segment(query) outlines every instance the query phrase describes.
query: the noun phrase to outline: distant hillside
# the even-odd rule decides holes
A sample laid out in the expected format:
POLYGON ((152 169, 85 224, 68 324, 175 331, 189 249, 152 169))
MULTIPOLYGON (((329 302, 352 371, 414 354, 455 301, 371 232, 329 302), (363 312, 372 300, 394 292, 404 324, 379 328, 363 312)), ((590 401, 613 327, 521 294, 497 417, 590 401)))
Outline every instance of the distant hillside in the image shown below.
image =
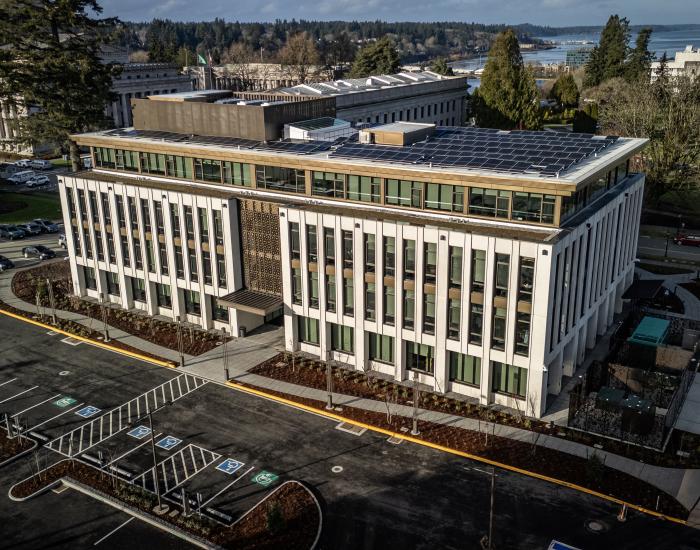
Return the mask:
MULTIPOLYGON (((600 32, 604 25, 596 26, 582 26, 560 27, 539 26, 528 24, 515 25, 519 31, 533 36, 543 37, 570 34, 587 34, 600 32)), ((636 32, 644 28, 650 27, 656 32, 665 31, 700 30, 700 24, 652 25, 630 25, 630 30, 636 32)))

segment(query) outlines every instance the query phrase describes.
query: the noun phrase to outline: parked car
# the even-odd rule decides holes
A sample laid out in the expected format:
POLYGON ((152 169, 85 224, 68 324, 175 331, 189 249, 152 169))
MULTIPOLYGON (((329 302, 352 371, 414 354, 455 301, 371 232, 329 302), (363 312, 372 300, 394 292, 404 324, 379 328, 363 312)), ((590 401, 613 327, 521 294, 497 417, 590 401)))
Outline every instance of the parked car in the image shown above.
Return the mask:
POLYGON ((29 258, 33 257, 38 258, 42 260, 53 258, 56 256, 55 252, 48 248, 42 245, 36 245, 22 248, 22 253, 25 258, 29 258))
POLYGON ((15 266, 13 262, 6 257, 1 255, 0 256, 0 272, 2 272, 8 269, 14 268, 15 266))
POLYGON ((48 170, 54 168, 51 162, 47 160, 39 159, 35 159, 30 161, 30 166, 35 169, 44 170, 48 170))
POLYGON ((9 239, 13 240, 25 237, 25 232, 19 228, 15 226, 11 225, 0 225, 0 237, 9 239))
POLYGON ((14 162, 14 163, 16 166, 25 167, 30 167, 31 163, 31 159, 23 159, 19 160, 14 162))
POLYGON ((7 177, 7 181, 15 185, 24 183, 31 179, 31 178, 35 176, 34 172, 30 170, 26 171, 18 172, 8 178, 7 177))
POLYGON ((66 249, 67 249, 67 244, 66 237, 64 233, 61 233, 58 238, 58 244, 61 248, 66 249))
POLYGON ((41 234, 41 227, 36 224, 30 222, 26 224, 19 224, 17 227, 23 231, 24 231, 25 235, 29 236, 33 236, 41 234))
POLYGON ((58 233, 59 229, 58 225, 53 222, 49 220, 43 219, 35 219, 31 222, 40 226, 43 232, 48 233, 58 233))
POLYGON ((677 234, 673 239, 673 242, 678 245, 693 246, 700 246, 700 236, 692 235, 677 234))
POLYGON ((47 185, 50 183, 48 176, 44 175, 35 175, 27 180, 26 183, 27 187, 37 187, 47 185))

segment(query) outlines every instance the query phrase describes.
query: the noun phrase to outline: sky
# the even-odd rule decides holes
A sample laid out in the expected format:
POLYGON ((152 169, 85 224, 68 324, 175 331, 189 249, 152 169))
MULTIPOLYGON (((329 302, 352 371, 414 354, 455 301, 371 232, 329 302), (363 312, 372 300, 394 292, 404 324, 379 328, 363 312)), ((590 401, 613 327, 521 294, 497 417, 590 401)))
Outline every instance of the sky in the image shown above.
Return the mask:
POLYGON ((181 21, 205 21, 218 17, 230 21, 272 21, 280 19, 339 20, 432 21, 454 21, 516 24, 525 22, 550 26, 603 25, 610 14, 615 13, 628 17, 632 24, 665 24, 700 23, 700 0, 567 0, 262 0, 257 2, 250 0, 98 0, 104 9, 103 16, 115 16, 126 21, 147 21, 157 17, 181 21))

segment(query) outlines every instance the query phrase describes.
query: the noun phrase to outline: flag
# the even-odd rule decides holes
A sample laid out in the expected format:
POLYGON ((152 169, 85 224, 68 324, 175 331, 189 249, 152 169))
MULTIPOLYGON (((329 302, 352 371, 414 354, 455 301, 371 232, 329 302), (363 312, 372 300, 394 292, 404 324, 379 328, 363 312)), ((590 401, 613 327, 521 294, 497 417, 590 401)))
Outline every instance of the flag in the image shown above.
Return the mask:
POLYGON ((208 64, 207 63, 206 59, 200 54, 197 54, 198 60, 198 62, 204 65, 208 64))

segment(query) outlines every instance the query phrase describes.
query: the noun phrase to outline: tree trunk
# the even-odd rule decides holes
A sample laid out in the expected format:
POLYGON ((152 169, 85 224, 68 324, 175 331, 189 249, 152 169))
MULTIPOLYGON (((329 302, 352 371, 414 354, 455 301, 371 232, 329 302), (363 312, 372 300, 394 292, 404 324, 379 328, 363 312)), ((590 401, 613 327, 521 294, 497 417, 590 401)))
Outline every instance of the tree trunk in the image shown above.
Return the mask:
POLYGON ((73 172, 77 172, 81 169, 80 160, 80 156, 79 149, 77 145, 74 141, 70 140, 69 144, 69 148, 71 164, 71 169, 73 172))

